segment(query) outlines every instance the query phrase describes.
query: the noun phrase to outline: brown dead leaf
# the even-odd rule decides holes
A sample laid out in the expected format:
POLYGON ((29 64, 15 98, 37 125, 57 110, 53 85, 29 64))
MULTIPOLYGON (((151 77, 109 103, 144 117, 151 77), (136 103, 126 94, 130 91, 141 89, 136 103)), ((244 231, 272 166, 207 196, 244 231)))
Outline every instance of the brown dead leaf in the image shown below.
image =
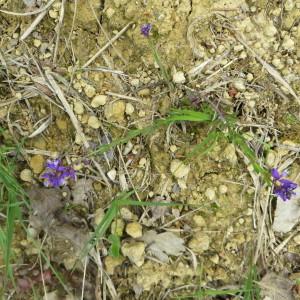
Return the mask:
POLYGON ((29 219, 31 226, 38 230, 46 229, 50 226, 54 216, 54 213, 64 206, 64 192, 69 192, 66 188, 62 190, 53 188, 48 188, 32 187, 26 191, 28 196, 30 200, 30 204, 32 209, 29 219))
POLYGON ((153 230, 151 230, 144 233, 141 239, 147 244, 149 252, 161 261, 164 262, 168 262, 169 259, 168 255, 178 256, 182 254, 185 250, 184 244, 184 240, 179 237, 171 232, 166 232, 158 234, 153 230))
POLYGON ((72 192, 73 202, 75 205, 82 205, 88 207, 88 205, 87 201, 89 197, 93 192, 94 191, 93 186, 93 181, 90 179, 88 179, 82 178, 78 180, 72 188, 72 192))
POLYGON ((261 294, 262 298, 267 298, 271 300, 294 300, 294 298, 292 290, 293 286, 293 282, 286 277, 272 273, 267 273, 258 284, 261 288, 261 294))

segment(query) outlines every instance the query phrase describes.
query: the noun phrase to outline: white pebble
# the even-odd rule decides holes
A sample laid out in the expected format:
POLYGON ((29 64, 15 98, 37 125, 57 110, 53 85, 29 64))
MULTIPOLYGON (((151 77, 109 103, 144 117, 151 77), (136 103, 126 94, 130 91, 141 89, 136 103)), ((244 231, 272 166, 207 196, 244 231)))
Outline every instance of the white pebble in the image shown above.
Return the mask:
POLYGON ((181 71, 174 73, 173 78, 173 82, 177 84, 181 84, 185 83, 186 79, 184 73, 181 71))
POLYGON ((107 172, 107 175, 110 180, 115 181, 117 173, 116 169, 111 169, 111 170, 107 172))
POLYGON ((211 201, 215 199, 216 195, 214 189, 210 188, 207 188, 205 192, 205 196, 210 200, 211 200, 211 201))
POLYGON ((101 124, 99 120, 96 116, 90 116, 88 120, 88 125, 92 128, 97 129, 99 128, 101 124))
POLYGON ((91 105, 93 108, 97 108, 97 107, 105 105, 107 101, 107 96, 105 95, 97 95, 92 99, 91 104, 91 105))
POLYGON ((246 87, 243 79, 237 79, 231 84, 233 84, 233 88, 234 87, 239 91, 245 91, 246 87))
POLYGON ((49 14, 50 18, 54 19, 58 18, 58 12, 54 10, 49 10, 49 14))
POLYGON ((125 112, 127 115, 131 115, 134 111, 135 110, 134 106, 130 103, 126 103, 125 112))
POLYGON ((221 185, 220 184, 219 189, 220 194, 226 194, 228 190, 228 187, 225 185, 221 185))
POLYGON ((246 77, 247 81, 250 82, 252 81, 254 77, 252 73, 248 73, 246 77))

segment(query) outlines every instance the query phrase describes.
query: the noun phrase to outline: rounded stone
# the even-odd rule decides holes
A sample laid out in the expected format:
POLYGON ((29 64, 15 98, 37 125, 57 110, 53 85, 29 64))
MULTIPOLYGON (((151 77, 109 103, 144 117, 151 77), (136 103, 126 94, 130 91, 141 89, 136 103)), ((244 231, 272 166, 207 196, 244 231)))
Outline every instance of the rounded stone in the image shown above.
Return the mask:
POLYGON ((43 156, 41 155, 34 155, 30 160, 30 166, 34 173, 37 174, 41 173, 43 171, 44 167, 45 160, 43 156))
POLYGON ((89 126, 94 129, 98 129, 100 127, 101 123, 97 117, 95 116, 90 116, 88 120, 88 126, 89 126))
POLYGON ((20 174, 20 177, 22 181, 27 182, 32 182, 32 171, 29 169, 23 169, 20 174))
POLYGON ((213 201, 215 199, 216 195, 215 191, 213 191, 215 190, 211 188, 207 188, 205 192, 205 196, 210 200, 213 201))
POLYGON ((239 91, 245 91, 246 89, 246 87, 243 79, 236 79, 232 84, 234 88, 235 88, 239 91))
POLYGON ((189 245, 188 243, 189 248, 195 252, 199 254, 200 254, 209 249, 210 241, 209 236, 205 234, 198 232, 196 236, 190 240, 189 245))
POLYGON ((142 225, 137 222, 134 222, 127 224, 126 229, 126 233, 130 236, 134 238, 140 238, 142 235, 142 225))
POLYGON ((135 110, 134 106, 130 103, 127 103, 126 105, 125 112, 127 115, 131 115, 134 111, 135 110))
POLYGON ((75 102, 74 105, 74 112, 79 115, 83 114, 84 112, 84 107, 82 103, 80 102, 75 102))
POLYGON ((90 85, 86 85, 84 89, 84 91, 87 97, 91 98, 95 96, 96 92, 95 88, 94 87, 90 85))
POLYGON ((226 194, 228 190, 228 187, 225 185, 221 185, 220 184, 219 189, 220 194, 226 194))
POLYGON ((185 83, 186 79, 184 73, 181 71, 174 73, 173 76, 173 82, 177 84, 181 84, 185 83))
POLYGON ((117 101, 110 103, 106 104, 104 112, 106 119, 111 122, 116 122, 120 123, 124 120, 125 106, 125 102, 123 101, 117 101))
POLYGON ((125 243, 121 248, 121 250, 124 256, 128 257, 130 261, 139 267, 143 265, 144 261, 145 244, 142 242, 133 242, 129 243, 125 243))
POLYGON ((91 106, 94 108, 96 108, 100 106, 102 106, 106 104, 107 100, 108 97, 105 95, 97 95, 92 99, 91 104, 91 106))
POLYGON ((204 218, 200 215, 194 215, 192 218, 194 224, 198 227, 204 227, 206 226, 206 222, 204 218))

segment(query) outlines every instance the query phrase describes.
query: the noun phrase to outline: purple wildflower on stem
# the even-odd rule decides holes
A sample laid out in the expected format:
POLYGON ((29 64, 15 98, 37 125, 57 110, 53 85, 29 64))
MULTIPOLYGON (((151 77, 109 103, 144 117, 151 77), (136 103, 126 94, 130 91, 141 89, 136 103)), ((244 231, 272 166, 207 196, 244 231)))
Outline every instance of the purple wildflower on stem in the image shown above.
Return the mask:
POLYGON ((60 159, 56 159, 54 160, 48 160, 46 164, 46 172, 44 172, 41 176, 41 178, 45 179, 44 184, 45 186, 50 187, 57 187, 62 186, 67 184, 68 179, 71 179, 75 181, 77 178, 75 170, 72 167, 68 166, 66 167, 61 164, 61 160, 60 159))
POLYGON ((294 191, 297 187, 297 184, 287 179, 282 178, 287 176, 287 172, 285 170, 281 175, 277 169, 273 168, 271 171, 271 174, 273 178, 274 189, 274 193, 284 201, 290 200, 291 197, 296 194, 294 191))
POLYGON ((141 26, 141 34, 145 36, 145 37, 149 37, 150 32, 152 28, 152 24, 148 23, 144 24, 141 26))

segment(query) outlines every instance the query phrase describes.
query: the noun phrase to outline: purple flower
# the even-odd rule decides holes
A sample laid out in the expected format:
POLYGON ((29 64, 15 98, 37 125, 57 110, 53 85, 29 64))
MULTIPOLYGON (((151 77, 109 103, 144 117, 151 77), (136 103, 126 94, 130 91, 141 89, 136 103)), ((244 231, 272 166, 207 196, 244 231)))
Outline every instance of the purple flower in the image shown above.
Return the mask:
POLYGON ((295 194, 294 190, 297 188, 297 184, 287 179, 282 178, 287 176, 287 172, 285 170, 281 175, 277 169, 273 168, 271 171, 271 174, 273 178, 274 189, 274 193, 284 201, 290 200, 291 196, 295 194))
POLYGON ((144 24, 141 26, 141 34, 145 36, 145 37, 149 37, 149 34, 152 28, 152 24, 148 23, 144 24))
POLYGON ((67 184, 67 180, 70 179, 75 180, 77 179, 75 170, 72 167, 68 166, 66 167, 61 164, 61 160, 60 159, 57 159, 53 160, 48 160, 46 164, 46 172, 45 172, 40 176, 45 179, 44 184, 45 186, 50 187, 58 187, 67 184))

